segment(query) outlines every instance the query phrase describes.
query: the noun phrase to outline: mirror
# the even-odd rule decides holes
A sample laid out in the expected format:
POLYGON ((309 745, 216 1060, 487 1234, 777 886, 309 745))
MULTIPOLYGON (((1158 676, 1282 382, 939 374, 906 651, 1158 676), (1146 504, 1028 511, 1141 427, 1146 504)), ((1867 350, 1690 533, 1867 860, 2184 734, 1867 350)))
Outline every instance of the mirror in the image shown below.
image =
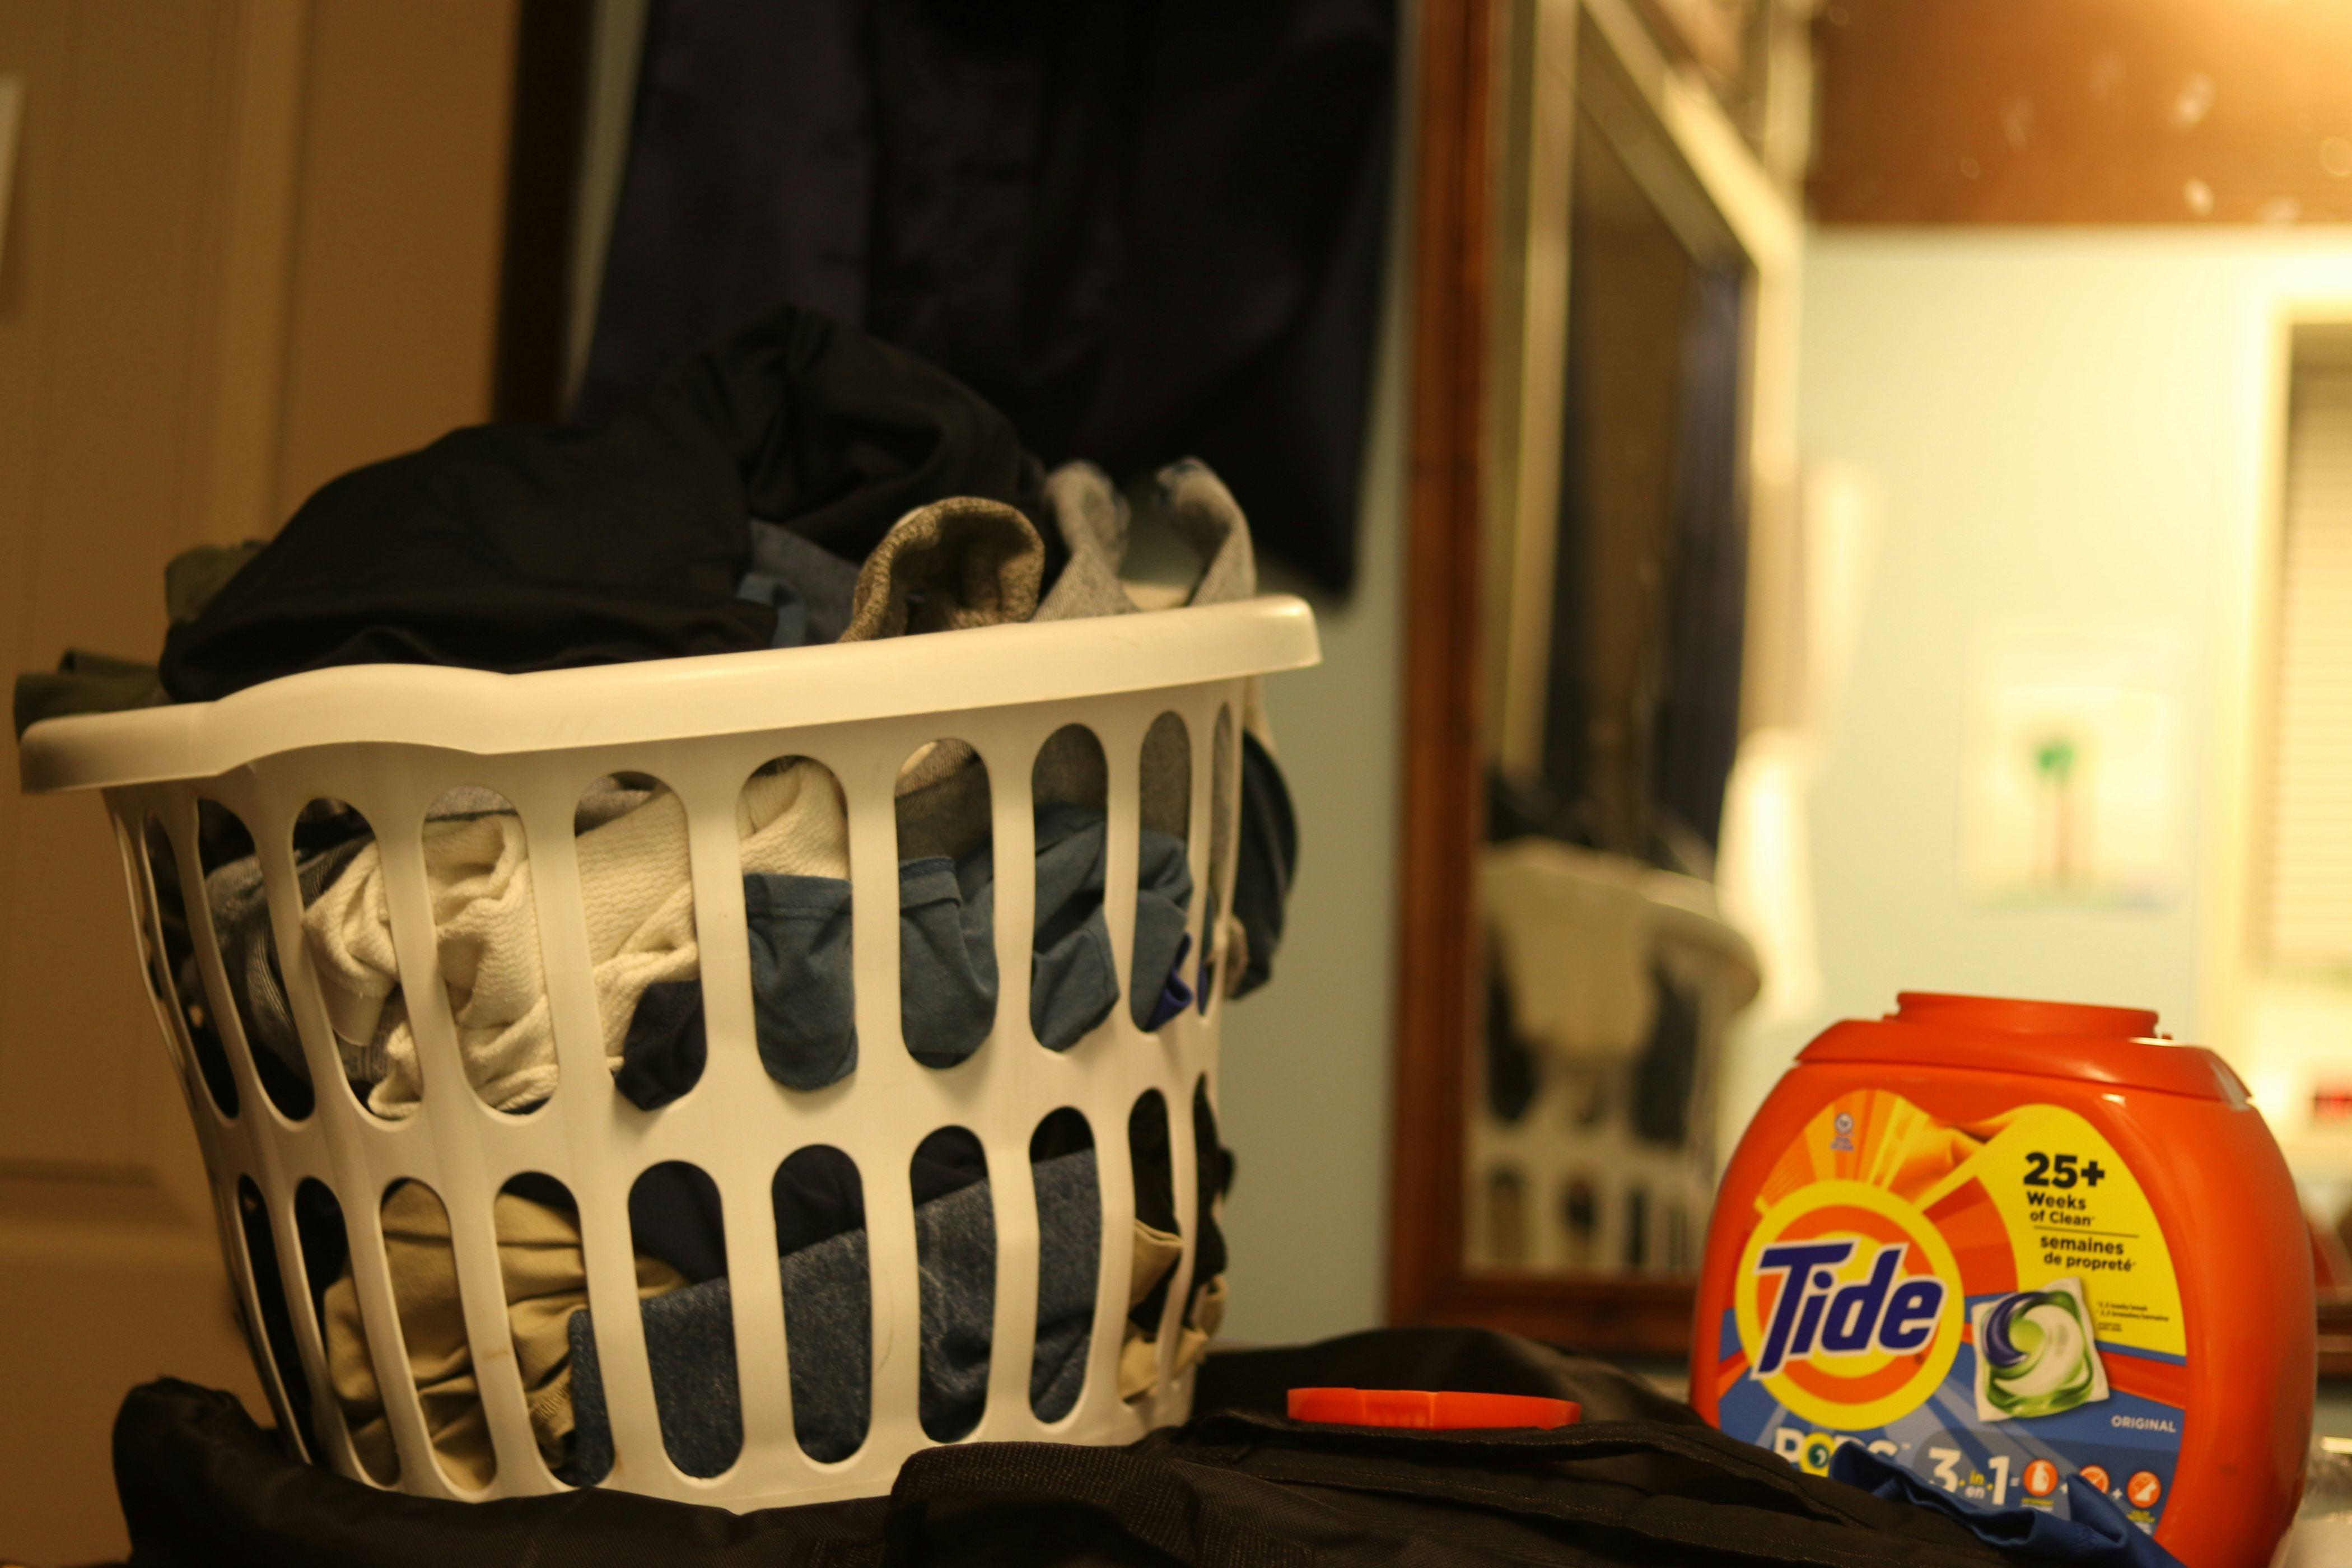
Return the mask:
POLYGON ((2155 1006, 2170 1032, 2228 1056, 2287 1148, 2313 1223, 2323 1287, 2352 1288, 2340 1232, 2352 1207, 2352 645, 2330 632, 2352 607, 2352 110, 2294 64, 2352 47, 2352 17, 2307 6, 2249 14, 2052 5, 1992 24, 1963 0, 1454 0, 1424 11, 1418 142, 1404 876, 1390 1309, 1398 1321, 1475 1321, 1615 1353, 1681 1358, 1716 1183, 1745 1125, 1798 1048, 1835 1018, 1884 1013, 1905 988, 2155 1006))

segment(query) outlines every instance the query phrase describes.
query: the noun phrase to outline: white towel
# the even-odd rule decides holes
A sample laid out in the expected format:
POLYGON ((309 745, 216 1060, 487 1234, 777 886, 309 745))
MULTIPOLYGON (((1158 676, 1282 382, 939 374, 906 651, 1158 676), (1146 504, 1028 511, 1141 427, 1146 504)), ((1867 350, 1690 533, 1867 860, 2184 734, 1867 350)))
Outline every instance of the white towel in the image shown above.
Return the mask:
MULTIPOLYGON (((488 1104, 505 1110, 535 1103, 554 1090, 557 1068, 522 825, 509 809, 428 819, 422 838, 441 969, 467 1076, 488 1104)), ((635 809, 580 836, 576 841, 583 907, 608 1066, 617 1066, 628 1025, 647 985, 698 974, 685 808, 676 794, 662 788, 635 809)), ((392 1120, 414 1114, 423 1086, 413 1026, 400 997, 380 847, 370 845, 305 913, 305 932, 347 1067, 356 1076, 381 1059, 383 1074, 368 1097, 371 1110, 392 1120)), ((756 774, 736 806, 742 872, 847 878, 845 807, 837 783, 823 766, 803 760, 756 774)))

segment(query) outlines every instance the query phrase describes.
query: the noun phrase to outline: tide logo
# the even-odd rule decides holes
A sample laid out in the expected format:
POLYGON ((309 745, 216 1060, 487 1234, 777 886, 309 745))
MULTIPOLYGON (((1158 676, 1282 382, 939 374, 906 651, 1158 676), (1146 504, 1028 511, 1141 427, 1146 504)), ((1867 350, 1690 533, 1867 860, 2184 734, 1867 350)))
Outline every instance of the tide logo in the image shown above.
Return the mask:
POLYGON ((1748 1370, 1786 1409, 1819 1426, 1849 1432, 1885 1426, 1917 1408, 1947 1376, 1958 1352, 1964 1319, 1960 1273, 1948 1244, 1914 1206, 1883 1188, 1851 1180, 1811 1184, 1784 1198, 1763 1215, 1745 1249, 1734 1288, 1734 1316, 1748 1370))

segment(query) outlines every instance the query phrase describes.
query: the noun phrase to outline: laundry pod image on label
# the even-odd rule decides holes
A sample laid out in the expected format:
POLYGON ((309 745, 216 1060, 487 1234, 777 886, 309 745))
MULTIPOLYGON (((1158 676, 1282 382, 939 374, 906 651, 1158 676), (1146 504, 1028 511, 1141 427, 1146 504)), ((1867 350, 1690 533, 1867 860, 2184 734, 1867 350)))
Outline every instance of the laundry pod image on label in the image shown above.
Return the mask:
POLYGON ((2079 1279, 2053 1279, 2042 1288, 1985 1301, 1973 1308, 1972 1323, 1977 1352, 1976 1401, 1978 1419, 1988 1422, 2050 1415, 2109 1397, 2105 1369, 2095 1347, 2093 1322, 2079 1279))

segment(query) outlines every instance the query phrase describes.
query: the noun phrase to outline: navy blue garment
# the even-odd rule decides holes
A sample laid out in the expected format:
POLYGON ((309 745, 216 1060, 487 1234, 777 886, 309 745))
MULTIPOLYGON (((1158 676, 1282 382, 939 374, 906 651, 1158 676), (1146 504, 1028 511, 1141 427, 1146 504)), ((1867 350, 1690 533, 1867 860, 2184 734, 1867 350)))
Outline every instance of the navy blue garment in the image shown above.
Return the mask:
POLYGON ((421 450, 367 466, 329 482, 190 620, 170 627, 160 666, 162 687, 174 700, 206 700, 300 669, 374 662, 444 664, 511 672, 768 647, 774 633, 774 608, 737 596, 755 557, 751 519, 766 519, 846 560, 861 560, 908 510, 951 496, 987 496, 1036 513, 1042 473, 1003 415, 935 366, 810 310, 774 309, 707 349, 716 331, 677 346, 687 355, 593 426, 478 426, 456 431, 421 450))
POLYGON ((719 1195, 714 1180, 699 1167, 682 1161, 667 1161, 647 1168, 633 1182, 627 1204, 634 1247, 669 1264, 690 1281, 698 1283, 724 1276, 728 1268, 719 1195))
MULTIPOLYGON (((993 1023, 998 981, 993 944, 993 847, 984 844, 951 865, 942 858, 925 858, 901 865, 901 1024, 911 1052, 930 1066, 950 1066, 969 1057, 986 1037, 993 1023)), ((1104 901, 1108 842, 1107 821, 1100 811, 1073 805, 1047 804, 1036 812, 1036 894, 1031 1003, 1032 1029, 1047 1048, 1066 1051, 1108 1016, 1119 995, 1104 901)), ((1131 1013, 1139 1027, 1156 1030, 1193 999, 1182 975, 1192 883, 1184 843, 1171 836, 1146 828, 1139 832, 1138 902, 1131 968, 1131 1013)))
POLYGON ((670 360, 780 299, 817 306, 938 363, 993 401, 1051 461, 1090 458, 1123 478, 1192 452, 1213 465, 1255 517, 1259 546, 1344 592, 1355 570, 1357 505, 1386 230, 1397 28, 1395 0, 1046 0, 963 6, 922 0, 656 0, 647 14, 631 141, 580 399, 583 413, 614 406, 670 360))
POLYGON ((796 1089, 815 1089, 837 1081, 855 1069, 857 1049, 852 981, 850 883, 843 879, 754 873, 743 877, 757 1046, 763 1068, 778 1081, 796 1089))
MULTIPOLYGON (((1047 804, 1036 815, 1036 915, 1032 972, 1031 1023, 1040 1042, 1054 1050, 1066 1050, 1108 1016, 1120 994, 1104 905, 1108 841, 1107 822, 1100 811, 1067 804, 1047 804)), ((1145 828, 1139 835, 1139 886, 1131 973, 1131 1015, 1139 1026, 1152 1029, 1163 1022, 1162 997, 1181 960, 1192 882, 1184 844, 1172 837, 1145 828)))
POLYGON ((1186 927, 1193 888, 1185 843, 1173 837, 1146 827, 1139 832, 1138 900, 1131 965, 1130 1014, 1137 1026, 1147 1031, 1158 1029, 1191 1005, 1194 995, 1181 975, 1190 941, 1186 927))
MULTIPOLYGON (((1196 993, 1183 977, 1184 964, 1192 947, 1190 933, 1180 931, 1174 957, 1147 1017, 1139 1017, 1139 1026, 1149 1031, 1158 1029, 1179 1016, 1196 1000, 1196 993)), ((1138 970, 1140 980, 1143 966, 1139 963, 1138 970)), ((1139 999, 1143 994, 1139 985, 1139 999)))
POLYGON ((652 1110, 673 1102, 698 1082, 707 1057, 707 1032, 699 979, 688 979, 649 984, 641 994, 625 1037, 622 1065, 614 1073, 615 1087, 638 1108, 652 1110))
POLYGON ((944 1068, 969 1058, 983 1043, 993 1027, 999 990, 993 929, 993 900, 988 863, 978 850, 957 862, 945 857, 921 857, 900 863, 900 995, 902 1033, 911 1054, 925 1065, 944 1068))
POLYGON ((1937 1511, 1963 1524, 1985 1543, 2041 1559, 2096 1568, 2182 1568, 2180 1561, 2129 1520, 2110 1498, 2076 1474, 2065 1478, 2070 1520, 2027 1506, 1997 1508, 1965 1500, 1928 1482, 1854 1442, 1839 1447, 1832 1458, 1829 1476, 1887 1500, 1906 1501, 1937 1511))

